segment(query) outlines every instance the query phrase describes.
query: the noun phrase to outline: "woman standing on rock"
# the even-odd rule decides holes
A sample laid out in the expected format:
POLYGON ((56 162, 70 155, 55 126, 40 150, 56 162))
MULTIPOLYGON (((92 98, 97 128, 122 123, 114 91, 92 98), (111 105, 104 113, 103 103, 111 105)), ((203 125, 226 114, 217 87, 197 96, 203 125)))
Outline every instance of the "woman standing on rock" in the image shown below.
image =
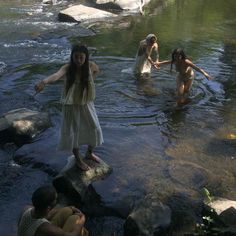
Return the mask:
POLYGON ((95 98, 95 87, 94 80, 99 71, 98 66, 93 62, 89 60, 89 55, 87 47, 83 46, 75 45, 72 49, 70 60, 69 64, 64 65, 55 73, 35 85, 36 92, 39 92, 43 90, 46 84, 54 82, 60 79, 65 79, 64 90, 62 98, 62 118, 61 133, 59 145, 59 150, 71 150, 75 157, 77 166, 83 171, 89 170, 90 168, 82 159, 79 152, 79 145, 89 145, 86 154, 86 158, 93 160, 99 163, 99 159, 93 152, 94 147, 103 144, 103 137, 102 132, 93 102, 95 98))

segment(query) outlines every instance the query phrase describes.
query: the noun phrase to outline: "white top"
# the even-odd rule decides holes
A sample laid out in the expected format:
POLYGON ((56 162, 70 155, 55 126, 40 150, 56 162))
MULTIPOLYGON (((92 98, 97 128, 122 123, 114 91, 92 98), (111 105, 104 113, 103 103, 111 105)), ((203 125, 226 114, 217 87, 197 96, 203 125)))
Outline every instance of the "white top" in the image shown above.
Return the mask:
POLYGON ((81 96, 81 82, 79 76, 76 77, 75 81, 69 89, 66 95, 66 91, 64 90, 61 100, 63 105, 84 105, 91 101, 93 101, 95 98, 95 85, 90 71, 89 75, 88 88, 88 92, 86 88, 85 88, 83 92, 83 96, 81 96))
POLYGON ((17 236, 34 236, 39 226, 46 222, 49 223, 50 223, 46 218, 42 218, 38 219, 37 218, 33 218, 32 213, 33 208, 28 208, 23 214, 18 225, 18 229, 17 236))

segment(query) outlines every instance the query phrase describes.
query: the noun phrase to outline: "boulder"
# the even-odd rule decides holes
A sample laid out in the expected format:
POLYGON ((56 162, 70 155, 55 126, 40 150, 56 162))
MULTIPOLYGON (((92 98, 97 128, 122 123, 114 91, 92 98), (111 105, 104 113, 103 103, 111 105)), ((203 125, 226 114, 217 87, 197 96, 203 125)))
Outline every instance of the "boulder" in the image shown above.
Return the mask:
POLYGON ((169 207, 165 205, 161 202, 155 197, 147 195, 143 200, 136 205, 132 212, 128 217, 124 225, 124 235, 148 236, 157 235, 167 235, 171 222, 171 211, 169 207))
POLYGON ((124 0, 96 0, 96 4, 106 5, 107 4, 111 5, 112 3, 114 6, 114 7, 116 6, 122 10, 127 10, 134 11, 138 12, 138 11, 142 12, 142 8, 151 1, 149 0, 128 0, 130 1, 124 0))
POLYGON ((214 201, 208 203, 206 204, 218 214, 216 215, 219 215, 225 211, 226 210, 232 207, 236 209, 236 201, 226 199, 222 198, 219 198, 215 199, 214 197, 214 201))
POLYGON ((208 229, 209 233, 216 232, 218 233, 213 235, 221 235, 225 236, 232 235, 236 235, 236 201, 234 201, 222 198, 214 198, 214 200, 210 202, 206 202, 205 205, 205 210, 204 215, 206 215, 207 216, 203 217, 206 221, 207 226, 209 223, 206 219, 210 219, 211 223, 210 227, 208 226, 208 229))
POLYGON ((68 163, 67 164, 62 170, 59 174, 59 175, 54 178, 53 183, 53 184, 59 193, 60 192, 68 196, 71 194, 77 194, 77 200, 80 202, 85 202, 86 200, 88 188, 92 182, 104 178, 112 172, 112 168, 108 166, 105 162, 100 159, 100 163, 95 163, 94 161, 84 158, 85 163, 87 163, 91 168, 90 170, 86 171, 81 171, 76 165, 74 156, 70 156, 68 159, 68 163))
POLYGON ((36 135, 40 133, 51 126, 51 122, 48 113, 35 111, 28 109, 24 108, 20 108, 8 112, 4 114, 0 118, 0 142, 3 143, 9 142, 13 142, 18 145, 21 145, 28 142, 32 141, 32 139, 36 137, 36 135))
POLYGON ((58 19, 59 17, 59 21, 68 22, 84 22, 84 21, 88 22, 92 22, 98 20, 104 20, 105 18, 112 17, 116 17, 117 15, 112 13, 94 8, 85 6, 81 4, 80 4, 68 8, 59 12, 58 19))
POLYGON ((53 4, 53 5, 57 3, 57 0, 43 0, 42 3, 45 4, 53 4))
POLYGON ((70 152, 62 151, 57 150, 60 127, 53 127, 49 128, 41 134, 39 138, 33 142, 24 145, 17 149, 13 157, 14 161, 19 165, 26 166, 29 168, 32 168, 48 174, 49 176, 53 177, 57 176, 67 163, 67 158, 70 152))

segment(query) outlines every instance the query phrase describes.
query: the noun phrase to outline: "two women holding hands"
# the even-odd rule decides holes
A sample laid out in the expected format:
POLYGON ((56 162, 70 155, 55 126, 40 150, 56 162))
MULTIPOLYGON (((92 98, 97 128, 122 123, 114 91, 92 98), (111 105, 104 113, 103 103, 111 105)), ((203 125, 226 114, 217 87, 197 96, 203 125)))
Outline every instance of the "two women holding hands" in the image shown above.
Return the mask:
POLYGON ((207 79, 211 80, 213 78, 209 74, 202 69, 196 66, 192 61, 188 59, 183 50, 179 48, 174 50, 172 53, 172 60, 159 61, 159 47, 157 41, 157 37, 153 34, 149 34, 144 40, 140 41, 134 64, 133 71, 134 75, 138 78, 146 78, 145 74, 150 76, 152 66, 159 70, 161 65, 171 64, 171 70, 174 63, 176 69, 177 75, 176 79, 178 100, 176 104, 184 104, 186 99, 184 95, 188 94, 192 86, 195 75, 194 70, 195 70, 203 74, 207 79), (157 55, 153 55, 154 52, 157 55))

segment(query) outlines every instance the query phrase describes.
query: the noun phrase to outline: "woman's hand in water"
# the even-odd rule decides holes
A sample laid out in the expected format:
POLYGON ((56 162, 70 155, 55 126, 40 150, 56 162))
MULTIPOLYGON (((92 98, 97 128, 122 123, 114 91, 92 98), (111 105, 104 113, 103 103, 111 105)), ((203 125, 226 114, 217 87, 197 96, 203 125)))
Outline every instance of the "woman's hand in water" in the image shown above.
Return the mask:
POLYGON ((34 88, 36 92, 37 93, 41 92, 44 88, 45 86, 45 82, 43 81, 41 81, 37 84, 36 84, 34 88))
POLYGON ((160 65, 159 62, 154 62, 153 65, 156 69, 160 69, 160 65))

